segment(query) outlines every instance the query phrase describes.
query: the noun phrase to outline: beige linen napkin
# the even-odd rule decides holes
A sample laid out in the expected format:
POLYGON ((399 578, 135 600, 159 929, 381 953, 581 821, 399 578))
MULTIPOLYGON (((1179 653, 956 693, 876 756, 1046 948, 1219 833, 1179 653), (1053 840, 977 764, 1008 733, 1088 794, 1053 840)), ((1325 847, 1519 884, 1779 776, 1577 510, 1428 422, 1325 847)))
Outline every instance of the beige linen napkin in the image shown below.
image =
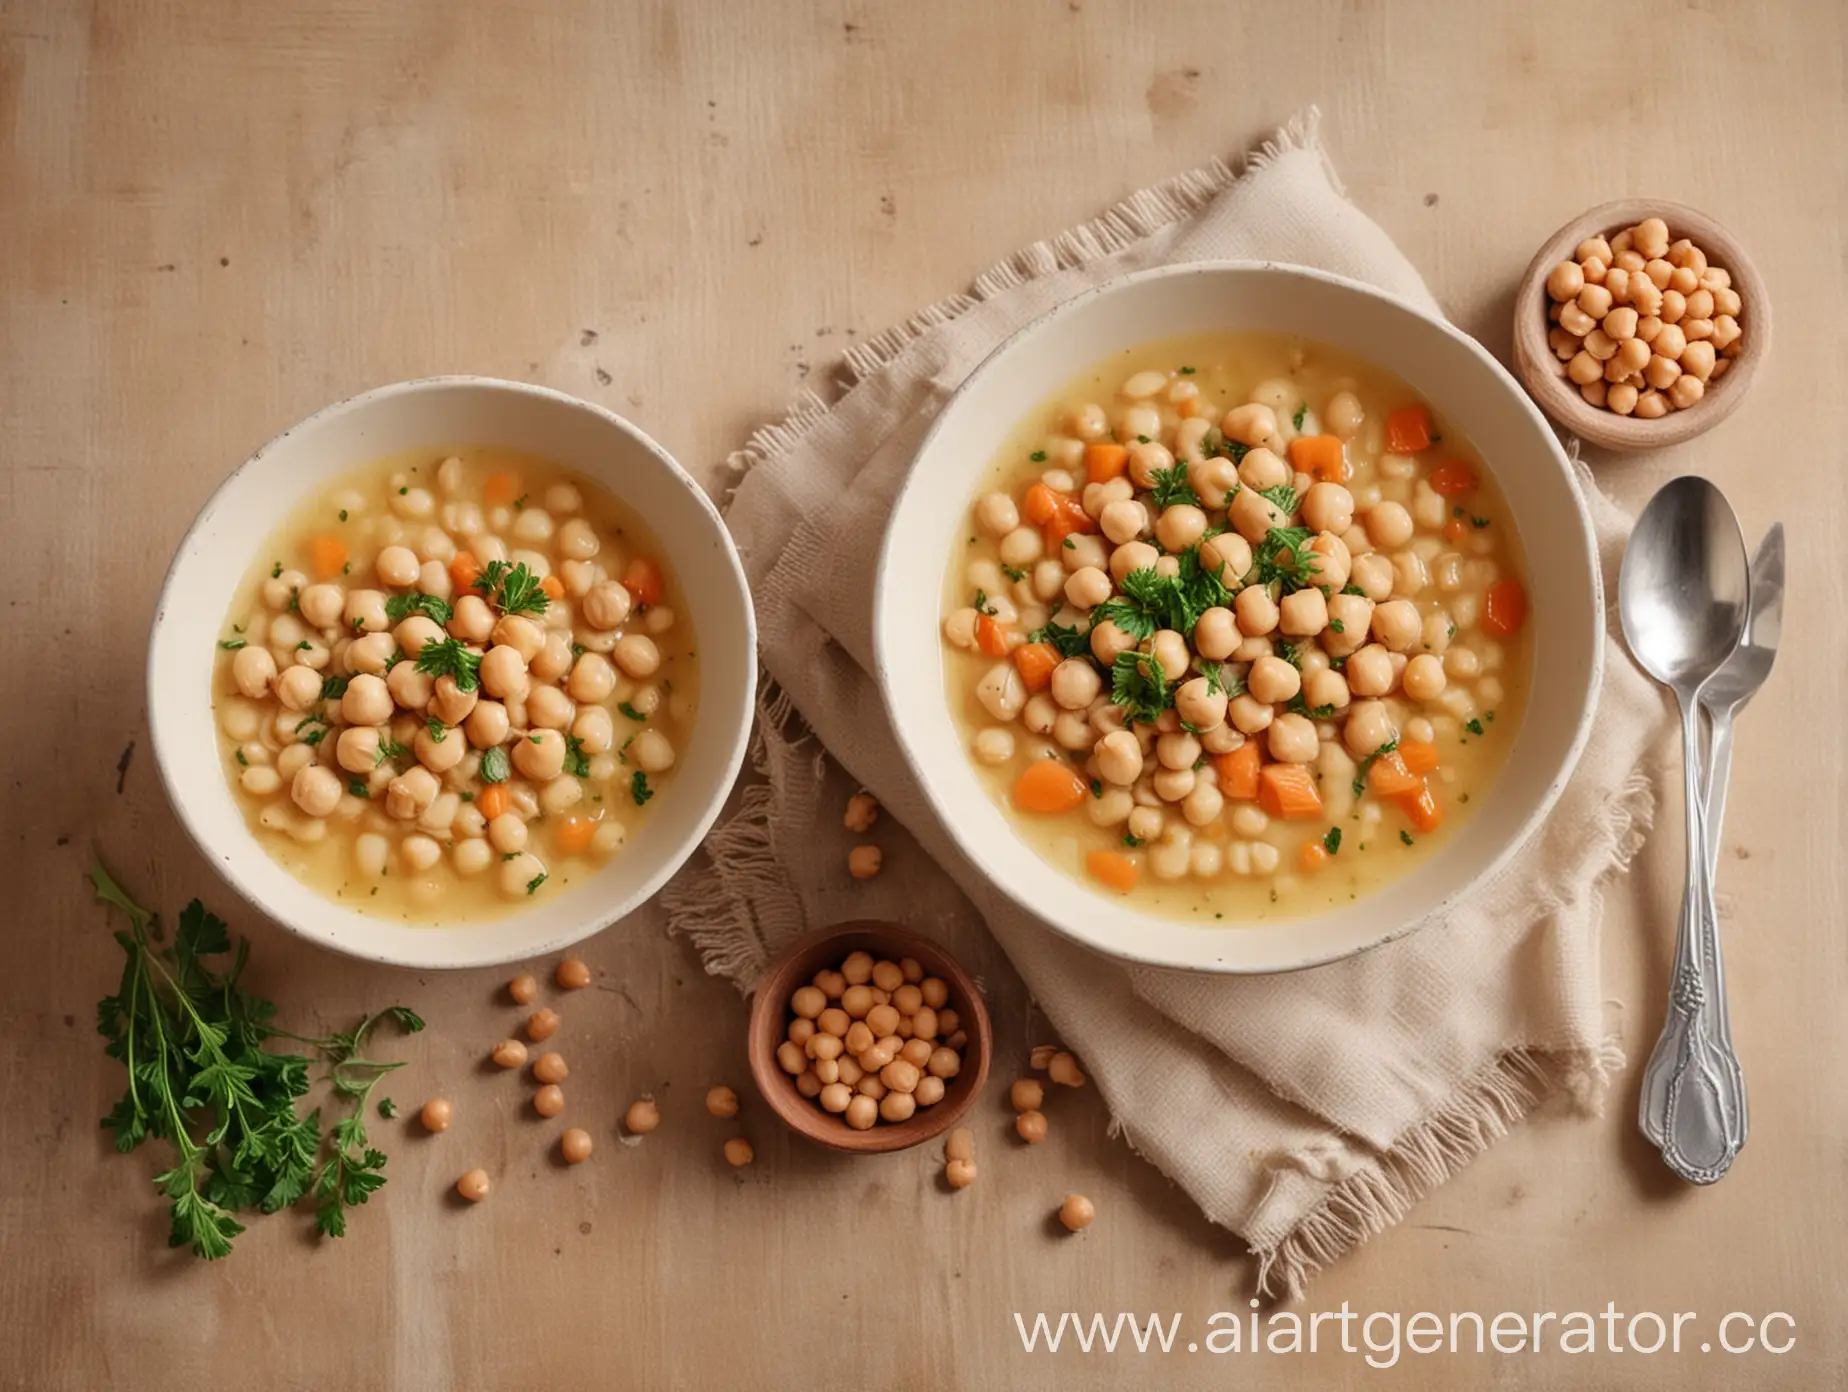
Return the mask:
MULTIPOLYGON (((1307 1275, 1390 1223, 1547 1095, 1564 1088, 1591 1105, 1622 1058, 1602 1023, 1597 938, 1600 878, 1628 862, 1654 805, 1642 760, 1663 707, 1608 634, 1606 675, 1594 736, 1553 816, 1504 873, 1444 920, 1358 959, 1286 976, 1226 979, 1127 967, 1065 941, 990 890, 960 855, 907 773, 871 674, 871 579, 888 509, 929 421, 968 373, 1009 333, 1086 287, 1144 266, 1200 259, 1261 258, 1313 265, 1371 283, 1435 313, 1433 297, 1384 233, 1342 197, 1318 143, 1313 111, 1266 142, 1238 175, 1217 163, 1137 194, 1089 225, 1020 252, 958 295, 847 355, 845 393, 831 404, 808 395, 783 424, 763 429, 736 461, 745 471, 727 513, 756 596, 767 682, 755 762, 764 776, 709 842, 710 865, 679 880, 667 897, 671 923, 694 939, 709 966, 747 989, 778 942, 830 916, 823 887, 840 879, 839 805, 818 799, 823 763, 809 733, 903 823, 978 910, 1065 1041, 1080 1053, 1127 1140, 1259 1255, 1259 1288, 1299 1292, 1307 1275)), ((1609 595, 1628 519, 1581 475, 1597 528, 1609 595)), ((914 883, 892 908, 930 931, 936 900, 914 883)))

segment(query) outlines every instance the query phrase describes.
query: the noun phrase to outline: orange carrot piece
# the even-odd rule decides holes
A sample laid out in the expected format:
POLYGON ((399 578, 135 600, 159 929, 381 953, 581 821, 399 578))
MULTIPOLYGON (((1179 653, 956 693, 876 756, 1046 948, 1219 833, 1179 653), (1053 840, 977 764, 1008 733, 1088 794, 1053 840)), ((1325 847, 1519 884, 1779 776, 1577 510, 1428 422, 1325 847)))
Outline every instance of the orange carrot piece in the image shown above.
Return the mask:
POLYGON ((1300 436, 1290 442, 1288 450, 1292 466, 1298 472, 1308 474, 1319 481, 1344 482, 1349 475, 1341 439, 1332 435, 1300 436))
POLYGON ((504 783, 495 783, 487 786, 477 799, 476 805, 485 819, 490 820, 507 812, 510 807, 510 795, 504 783))
POLYGON ((1444 528, 1444 536, 1453 542, 1461 542, 1469 531, 1469 524, 1462 518, 1453 516, 1446 521, 1444 528))
POLYGON ((588 852, 592 844, 597 823, 588 818, 569 817, 560 824, 555 835, 555 842, 561 852, 568 855, 581 855, 588 852))
POLYGON ((1128 893, 1135 888, 1138 878, 1138 867, 1132 859, 1117 852, 1106 850, 1093 850, 1086 855, 1086 867, 1091 876, 1106 885, 1123 893, 1128 893))
POLYGON ((309 544, 310 566, 317 579, 327 581, 340 575, 349 558, 349 551, 344 541, 331 534, 319 534, 312 538, 309 544))
POLYGON ((499 472, 488 475, 483 484, 483 501, 491 506, 511 504, 518 495, 519 480, 517 475, 511 472, 499 472))
POLYGON ((1400 796, 1396 800, 1416 831, 1427 832, 1436 830, 1443 823, 1443 809, 1438 803, 1427 781, 1421 780, 1415 790, 1400 796))
POLYGON ((1058 494, 1043 482, 1037 482, 1028 488, 1022 500, 1021 513, 1027 522, 1037 526, 1042 526, 1051 521, 1058 510, 1058 494))
POLYGON ((1527 614, 1528 602, 1524 588, 1517 579, 1502 579, 1488 588, 1480 625, 1486 633, 1499 637, 1511 636, 1523 626, 1527 614))
POLYGON ((1298 853, 1298 864, 1302 871, 1311 873, 1320 869, 1329 859, 1329 854, 1321 841, 1311 840, 1301 846, 1298 853))
POLYGON ((1253 801, 1258 798, 1260 787, 1259 775, 1262 761, 1262 752, 1259 741, 1249 737, 1237 750, 1215 756, 1215 766, 1219 776, 1221 793, 1228 800, 1253 801))
POLYGON ((664 578, 658 565, 648 557, 638 556, 629 563, 621 578, 622 585, 639 603, 649 606, 659 605, 665 597, 664 578))
POLYGON ((1087 445, 1084 451, 1085 468, 1088 482, 1095 483, 1106 482, 1122 475, 1127 469, 1127 447, 1106 441, 1087 445))
POLYGON ((1293 763, 1269 763, 1260 768, 1259 803, 1270 816, 1286 820, 1316 819, 1323 816, 1323 805, 1312 775, 1307 766, 1293 763))
POLYGON ((1470 492, 1477 487, 1479 480, 1474 470, 1466 463, 1456 460, 1447 460, 1433 470, 1427 481, 1432 490, 1442 496, 1451 497, 1470 492))
POLYGON ((1428 411, 1423 405, 1415 404, 1394 410, 1388 415, 1386 425, 1387 449, 1392 453, 1400 455, 1415 455, 1431 445, 1431 419, 1428 411))
POLYGON ((1411 774, 1421 777, 1436 770, 1439 762, 1438 753, 1434 744, 1401 738, 1397 755, 1411 774))
POLYGON ((1013 803, 1022 810, 1031 813, 1050 815, 1070 811, 1082 802, 1087 792, 1086 784, 1070 767, 1055 759, 1040 759, 1029 765, 1016 781, 1012 791, 1013 803))
POLYGON ((1422 778, 1412 773, 1399 753, 1392 752, 1375 757, 1368 771, 1367 786, 1374 793, 1383 797, 1395 797, 1413 791, 1422 785, 1422 778))
POLYGON ((1057 649, 1050 644, 1041 642, 1024 644, 1014 650, 1012 656, 1024 684, 1029 692, 1036 693, 1043 690, 1049 685, 1052 673, 1062 660, 1057 649))
POLYGON ((985 654, 992 657, 1004 657, 1007 652, 1006 636, 1003 627, 992 615, 983 614, 978 616, 976 631, 978 648, 985 654))
POLYGON ((1177 407, 1177 414, 1183 419, 1191 419, 1205 413, 1206 407, 1197 397, 1184 400, 1177 407))
POLYGON ((449 563, 449 573, 454 586, 458 593, 466 592, 474 586, 482 571, 482 565, 472 553, 465 551, 458 551, 449 563))
POLYGON ((551 600, 555 601, 562 600, 566 594, 563 582, 558 576, 549 574, 541 580, 541 588, 544 594, 551 600))
POLYGON ((1058 495, 1064 499, 1051 519, 1043 528, 1048 549, 1055 550, 1062 546, 1066 537, 1074 533, 1088 534, 1096 530, 1096 523, 1084 512, 1081 504, 1075 499, 1058 495))

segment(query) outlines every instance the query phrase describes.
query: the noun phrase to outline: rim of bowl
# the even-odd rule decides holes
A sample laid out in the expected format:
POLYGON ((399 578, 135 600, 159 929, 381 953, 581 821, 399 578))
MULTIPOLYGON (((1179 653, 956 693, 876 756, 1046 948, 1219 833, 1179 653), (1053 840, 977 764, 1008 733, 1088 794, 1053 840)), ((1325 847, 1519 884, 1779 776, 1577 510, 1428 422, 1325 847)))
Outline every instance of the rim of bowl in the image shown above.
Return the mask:
MULTIPOLYGON (((1268 975, 1307 969, 1355 957, 1401 939, 1436 918, 1498 872, 1526 845, 1553 807, 1575 769, 1588 740, 1603 686, 1604 642, 1592 643, 1584 704, 1569 746, 1512 835, 1463 882, 1413 920, 1392 926, 1365 941, 1272 964, 1188 960, 1144 950, 1126 935, 1092 934, 1044 915, 1026 892, 988 862, 980 843, 964 835, 954 818, 946 815, 925 763, 895 710, 889 650, 897 645, 886 624, 890 556, 897 543, 895 521, 912 489, 925 486, 914 463, 895 499, 880 550, 874 586, 874 654, 877 680, 886 714, 907 765, 940 823, 985 881, 1025 913, 1067 939, 1103 955, 1144 966, 1215 975, 1268 975)), ((1278 261, 1221 259, 1178 263, 1143 269, 1087 288, 1012 332, 983 358, 938 411, 914 454, 914 461, 928 453, 962 397, 1020 345, 1094 300, 1175 276, 1270 273, 1317 281, 1369 299, 1392 311, 1422 320, 1467 352, 1499 380, 1527 418, 1568 488, 1590 571, 1590 603, 1581 620, 1597 629, 1603 626, 1603 580, 1595 532, 1579 481, 1547 418, 1521 384, 1484 346, 1449 322, 1370 285, 1320 269, 1278 261)), ((1108 921, 1120 906, 1092 890, 1100 921, 1108 921)), ((1075 883, 1033 853, 1044 873, 1075 883)), ((1196 931, 1240 933, 1255 930, 1200 927, 1196 931)), ((1270 927, 1287 928, 1296 920, 1284 919, 1270 927)))
MULTIPOLYGON (((754 723, 757 630, 753 600, 733 538, 711 498, 666 449, 638 426, 603 406, 546 386, 472 374, 443 374, 391 383, 362 391, 320 408, 267 439, 213 489, 176 545, 163 577, 150 630, 144 680, 148 703, 150 741, 167 799, 196 849, 248 904, 291 933, 341 955, 393 966, 434 970, 451 970, 503 965, 562 950, 594 936, 650 901, 704 842, 737 780, 754 723), (203 527, 235 483, 283 441, 304 429, 398 396, 460 387, 534 397, 600 417, 652 455, 693 498, 715 528, 731 579, 742 599, 742 616, 753 659, 744 664, 743 712, 723 761, 724 774, 687 835, 631 893, 612 903, 600 903, 574 926, 531 945, 491 946, 464 956, 432 957, 338 939, 275 908, 248 882, 239 859, 210 842, 169 763, 164 704, 154 690, 160 638, 177 573, 203 527)), ((477 926, 490 929, 518 922, 519 911, 477 926)), ((448 930, 432 926, 415 930, 440 944, 448 930)))

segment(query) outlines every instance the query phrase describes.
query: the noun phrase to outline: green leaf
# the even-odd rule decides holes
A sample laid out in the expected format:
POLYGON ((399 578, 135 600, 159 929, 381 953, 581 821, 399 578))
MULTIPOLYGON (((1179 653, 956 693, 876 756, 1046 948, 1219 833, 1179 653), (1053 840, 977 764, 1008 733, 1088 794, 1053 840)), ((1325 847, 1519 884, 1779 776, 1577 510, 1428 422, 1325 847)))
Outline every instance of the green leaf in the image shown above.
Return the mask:
POLYGON ((1303 427, 1307 412, 1307 404, 1298 407, 1292 418, 1293 427, 1299 432, 1303 427))
POLYGON ((590 761, 583 751, 582 742, 576 735, 566 735, 566 754, 564 764, 565 772, 579 778, 587 778, 590 774, 590 761))
POLYGON ((973 606, 979 614, 993 616, 998 612, 997 608, 991 603, 985 590, 978 588, 975 593, 973 606))
POLYGON ((1259 495, 1273 503, 1286 517, 1295 513, 1299 500, 1294 488, 1288 485, 1279 485, 1268 489, 1259 490, 1259 495))
POLYGON ((433 743, 441 743, 448 737, 449 729, 440 719, 433 715, 428 715, 425 721, 425 728, 433 743))
POLYGON ((632 775, 630 788, 632 800, 637 807, 643 806, 655 793, 649 788, 646 774, 638 770, 632 775))
POLYGON ((1341 828, 1332 826, 1323 838, 1322 843, 1326 851, 1331 855, 1337 854, 1340 849, 1342 838, 1341 828))
POLYGON ((1177 505, 1189 505, 1198 506, 1200 501, 1189 481, 1187 468, 1184 463, 1177 462, 1169 468, 1150 471, 1150 489, 1155 507, 1160 510, 1177 505))
POLYGON ((617 709, 627 719, 638 722, 646 722, 648 717, 636 710, 630 702, 625 701, 618 704, 617 709))
POLYGON ((416 669, 435 677, 450 676, 458 692, 474 692, 479 686, 478 675, 482 658, 459 639, 448 636, 441 640, 427 643, 417 657, 416 669))
POLYGON ((1254 550, 1252 569, 1245 578, 1245 583, 1269 584, 1278 582, 1286 594, 1310 586, 1319 572, 1319 557, 1310 547, 1315 535, 1305 527, 1270 528, 1265 538, 1254 550))
POLYGON ((394 625, 413 614, 425 614, 440 625, 447 625, 453 617, 453 610, 449 602, 435 595, 419 591, 406 594, 390 595, 385 602, 388 618, 394 625))
POLYGON ((526 884, 526 893, 531 897, 537 890, 548 878, 548 874, 542 871, 526 884))
POLYGON ((1375 761, 1388 754, 1395 752, 1398 748, 1398 742, 1396 738, 1387 741, 1360 762, 1352 787, 1354 793, 1357 797, 1365 792, 1367 775, 1375 761))
POLYGON ((247 640, 239 638, 228 640, 221 640, 218 645, 222 649, 228 651, 234 651, 247 647, 247 640))
POLYGON ((348 689, 350 682, 349 678, 337 676, 328 676, 323 679, 319 700, 324 702, 341 699, 348 689))
POLYGON ((1088 637, 1076 626, 1061 626, 1049 620, 1047 624, 1030 632, 1028 642, 1050 644, 1064 658, 1080 657, 1088 654, 1090 650, 1088 637))
POLYGON ((506 614, 530 613, 536 615, 545 613, 551 602, 542 587, 542 578, 535 574, 522 562, 511 566, 502 561, 491 561, 476 579, 474 587, 482 592, 506 614))
POLYGON ((1130 722, 1153 723, 1172 702, 1172 695, 1162 667, 1152 654, 1132 650, 1118 654, 1112 669, 1112 702, 1125 708, 1130 722))
POLYGON ((478 773, 484 783, 492 784, 506 781, 510 775, 509 759, 505 748, 501 746, 494 746, 482 752, 478 773))

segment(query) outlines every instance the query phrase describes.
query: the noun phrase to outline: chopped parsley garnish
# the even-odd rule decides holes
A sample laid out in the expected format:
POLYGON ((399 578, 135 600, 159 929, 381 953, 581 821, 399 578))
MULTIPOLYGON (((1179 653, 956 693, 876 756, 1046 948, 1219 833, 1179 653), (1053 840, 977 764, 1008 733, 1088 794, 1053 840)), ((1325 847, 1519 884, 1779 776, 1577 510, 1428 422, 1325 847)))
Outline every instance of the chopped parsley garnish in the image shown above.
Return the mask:
POLYGON ((311 748, 319 745, 326 738, 331 728, 316 716, 302 722, 295 728, 300 743, 311 748))
POLYGON ((631 720, 645 723, 648 717, 634 708, 632 704, 626 701, 618 704, 617 710, 625 717, 631 720))
POLYGON ((1329 621, 1329 628, 1334 632, 1338 634, 1345 634, 1345 622, 1338 618, 1334 618, 1329 621))
POLYGON ((1325 850, 1331 855, 1337 854, 1340 849, 1342 838, 1342 830, 1338 827, 1331 827, 1322 840, 1322 844, 1325 850))
POLYGON ((419 591, 407 594, 389 596, 386 601, 386 608, 389 620, 394 624, 413 614, 420 613, 426 615, 442 626, 448 624, 453 616, 452 606, 440 597, 419 591))
POLYGON ((305 639, 297 643, 296 651, 311 651, 314 645, 311 641, 305 639))
POLYGON ((459 794, 461 802, 468 803, 475 801, 475 795, 472 791, 464 790, 459 794))
POLYGON ((1477 718, 1473 718, 1465 724, 1463 728, 1471 734, 1478 736, 1484 735, 1484 729, 1481 720, 1477 718))
POLYGON ((483 751, 479 766, 479 775, 484 783, 492 784, 506 781, 510 773, 509 759, 505 747, 495 746, 483 751))
POLYGON ((1125 707, 1130 722, 1154 723, 1171 703, 1172 697, 1164 671, 1152 654, 1132 650, 1117 654, 1112 673, 1112 703, 1125 707))
POLYGON ((1196 371, 1195 367, 1188 365, 1183 365, 1178 371, 1183 375, 1193 375, 1196 371))
POLYGON ((1077 543, 1073 537, 1067 536, 1062 544, 1065 549, 1077 549, 1077 543))
POLYGON ((1296 511, 1299 500, 1294 488, 1289 485, 1278 485, 1272 488, 1259 490, 1259 495, 1270 501, 1287 517, 1296 511))
POLYGON ((366 780, 358 777, 353 777, 348 780, 347 788, 349 793, 356 798, 370 799, 370 789, 366 780))
POLYGON ((1032 643, 1047 643, 1056 649, 1062 658, 1081 657, 1089 653, 1088 637, 1075 626, 1066 627, 1050 621, 1045 625, 1029 633, 1028 641, 1032 643))
POLYGON ((513 506, 516 511, 523 511, 528 502, 529 494, 523 494, 514 500, 513 506))
POLYGON ((1045 462, 1048 456, 1044 450, 1036 450, 1031 453, 1030 458, 1032 462, 1045 462))
POLYGON ((1399 833, 1399 837, 1402 843, 1408 847, 1414 844, 1413 838, 1409 832, 1402 829, 1399 833))
POLYGON ((1352 583, 1345 584, 1340 592, 1342 595, 1348 595, 1365 598, 1366 594, 1364 590, 1356 584, 1352 583))
POLYGON ((1286 640, 1279 640, 1276 646, 1276 655, 1291 666, 1301 672, 1301 655, 1298 646, 1286 640))
POLYGON ((1240 463, 1252 447, 1240 442, 1230 440, 1217 430, 1213 430, 1205 437, 1204 446, 1205 453, 1230 458, 1235 464, 1240 463))
POLYGON ((426 643, 416 661, 416 670, 437 677, 450 676, 458 692, 471 692, 477 689, 481 655, 472 651, 458 638, 447 637, 442 640, 426 643))
POLYGON ((1290 712, 1301 715, 1313 720, 1322 720, 1333 719, 1337 713, 1337 708, 1332 702, 1310 708, 1300 693, 1289 701, 1287 708, 1290 712))
POLYGON ((345 523, 348 519, 349 514, 347 509, 341 509, 338 513, 338 520, 345 523))
POLYGON ((480 591, 505 614, 531 613, 536 615, 545 613, 551 600, 544 592, 542 578, 533 573, 523 561, 513 566, 499 560, 489 562, 475 581, 474 588, 480 591))
POLYGON ((630 787, 631 797, 635 805, 639 807, 645 804, 654 795, 654 791, 649 787, 646 774, 638 770, 632 775, 630 787))
POLYGON ((1310 548, 1314 534, 1306 528, 1270 528, 1265 538, 1255 549, 1252 569, 1245 578, 1247 583, 1279 584, 1284 594, 1310 586, 1320 571, 1320 557, 1310 548))
POLYGON ((583 751, 581 739, 573 735, 566 735, 566 756, 564 762, 564 771, 576 777, 583 778, 590 776, 590 761, 583 751))
POLYGON ((1026 570, 1002 564, 1002 572, 1009 580, 1017 582, 1025 579, 1027 575, 1026 570))
POLYGON ((1470 519, 1473 526, 1479 529, 1488 527, 1491 523, 1489 518, 1474 516, 1472 515, 1470 519))
POLYGON ((1299 432, 1303 427, 1307 412, 1307 407, 1305 403, 1297 409, 1292 418, 1293 427, 1299 432))
POLYGON ((1093 623, 1109 621, 1140 641, 1152 637, 1157 629, 1166 627, 1188 636, 1206 609, 1226 605, 1231 601, 1231 593, 1216 573, 1208 571, 1200 560, 1197 546, 1179 555, 1177 574, 1168 576, 1149 566, 1130 572, 1121 582, 1121 592, 1093 611, 1093 623))
POLYGON ((623 743, 619 748, 617 752, 618 762, 626 765, 627 761, 626 755, 628 750, 634 741, 635 735, 631 734, 623 743))
POLYGON ((394 1119, 398 1114, 398 1106, 392 1098, 386 1097, 379 1102, 377 1108, 380 1117, 387 1120, 394 1119))
POLYGON ((235 759, 240 766, 248 767, 249 763, 248 758, 240 747, 235 753, 235 759))
POLYGON ((237 651, 247 646, 247 640, 239 638, 228 640, 221 640, 218 645, 222 649, 228 651, 237 651))
POLYGON ((1352 790, 1356 796, 1363 794, 1366 788, 1366 778, 1372 766, 1379 758, 1395 752, 1398 748, 1397 738, 1386 741, 1360 762, 1357 773, 1352 785, 1352 790))
POLYGON ((1243 694, 1246 688, 1242 671, 1225 663, 1207 660, 1196 660, 1195 667, 1207 681, 1209 694, 1225 693, 1231 699, 1243 694))
POLYGON ((323 701, 337 700, 344 696, 349 686, 349 679, 345 677, 331 676, 323 678, 319 699, 323 701))
POLYGON ((408 495, 408 486, 401 486, 398 491, 401 496, 408 495))
POLYGON ((271 578, 280 578, 282 571, 282 566, 280 561, 274 561, 272 567, 271 578))
POLYGON ((1091 778, 1089 782, 1090 795, 1095 799, 1101 799, 1103 795, 1103 785, 1099 779, 1091 778))
POLYGON ((1121 841, 1125 846, 1133 849, 1144 845, 1144 839, 1128 833, 1125 833, 1121 841))
POLYGON ((1447 639, 1454 638, 1458 630, 1458 626, 1453 622, 1449 622, 1447 629, 1447 639))
POLYGON ((526 891, 529 896, 533 895, 537 890, 548 878, 548 874, 542 871, 526 884, 526 891))
POLYGON ((1150 487, 1155 507, 1164 511, 1168 507, 1182 504, 1198 506, 1200 501, 1189 483, 1186 464, 1177 462, 1169 468, 1153 470, 1150 475, 1150 487))
POLYGON ((979 614, 993 616, 998 612, 997 608, 990 602, 985 590, 978 588, 975 593, 973 606, 979 614))
POLYGON ((380 743, 374 766, 375 768, 389 760, 406 757, 411 753, 410 749, 406 746, 389 739, 383 739, 380 743))
POLYGON ((435 715, 426 716, 425 727, 433 743, 441 743, 447 738, 448 728, 435 715))

